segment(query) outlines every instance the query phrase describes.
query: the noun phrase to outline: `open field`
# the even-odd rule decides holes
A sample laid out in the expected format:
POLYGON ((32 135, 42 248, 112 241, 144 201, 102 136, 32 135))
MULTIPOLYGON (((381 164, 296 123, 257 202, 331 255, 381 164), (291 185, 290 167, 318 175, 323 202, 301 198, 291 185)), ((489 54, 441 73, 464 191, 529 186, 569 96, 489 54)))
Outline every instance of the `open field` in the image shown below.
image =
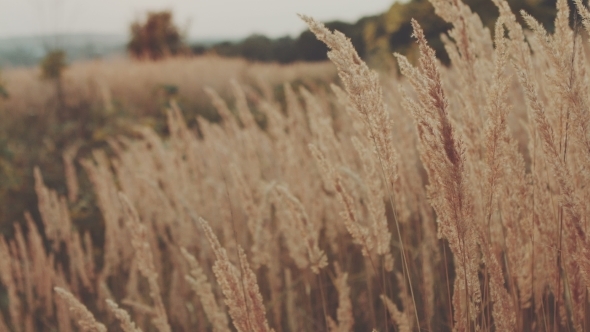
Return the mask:
MULTIPOLYGON (((452 66, 441 67, 416 20, 411 23, 417 50, 413 59, 395 54, 400 73, 378 73, 368 68, 343 34, 330 31, 310 17, 301 16, 313 33, 330 47, 331 64, 262 65, 218 58, 181 58, 155 62, 82 63, 71 66, 65 76, 65 108, 58 108, 52 85, 36 80, 34 70, 24 69, 2 73, 10 98, 0 105, 10 124, 3 123, 3 172, 23 177, 14 187, 29 185, 37 196, 14 208, 31 209, 14 223, 5 222, 0 240, 0 331, 274 331, 590 331, 590 219, 590 99, 586 34, 570 27, 570 18, 590 32, 590 13, 580 1, 571 10, 565 0, 558 0, 554 32, 549 34, 532 17, 522 14, 529 30, 523 29, 505 1, 493 0, 501 13, 494 31, 486 30, 477 16, 459 1, 431 0, 438 14, 454 28, 443 38, 452 66), (32 171, 35 160, 44 162, 32 171)), ((9 189, 0 199, 10 200, 9 189)))
MULTIPOLYGON (((162 103, 167 101, 164 90, 167 85, 178 89, 178 98, 188 106, 205 108, 210 107, 210 103, 204 91, 204 87, 210 87, 224 96, 228 95, 231 79, 255 86, 260 81, 272 88, 285 82, 295 82, 332 81, 336 74, 333 66, 326 63, 302 63, 285 66, 270 64, 253 64, 241 59, 229 59, 212 56, 200 57, 172 58, 156 62, 142 62, 125 59, 73 63, 64 73, 64 83, 66 106, 74 108, 81 104, 92 104, 115 101, 133 113, 153 114, 161 111, 162 103)), ((40 80, 40 71, 35 68, 13 68, 1 73, 10 98, 2 103, 2 108, 10 112, 9 116, 39 114, 49 109, 55 97, 54 87, 51 81, 40 80)))

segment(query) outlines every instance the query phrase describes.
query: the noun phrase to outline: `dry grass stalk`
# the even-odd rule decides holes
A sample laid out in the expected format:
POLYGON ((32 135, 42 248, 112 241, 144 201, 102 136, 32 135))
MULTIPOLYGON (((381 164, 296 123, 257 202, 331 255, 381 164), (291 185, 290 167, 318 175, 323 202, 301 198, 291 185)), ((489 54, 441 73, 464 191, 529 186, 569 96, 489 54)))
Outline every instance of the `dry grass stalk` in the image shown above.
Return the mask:
MULTIPOLYGON (((587 270, 589 258, 582 255, 588 252, 589 245, 585 230, 586 219, 581 213, 582 204, 578 195, 576 195, 575 186, 568 168, 561 155, 559 146, 555 137, 554 131, 548 120, 546 112, 537 94, 536 89, 526 71, 517 67, 518 77, 527 98, 527 103, 537 130, 542 141, 542 150, 559 186, 560 194, 560 202, 564 212, 563 224, 566 230, 565 235, 567 239, 564 243, 565 249, 571 256, 564 256, 560 253, 559 257, 565 261, 564 268, 568 276, 572 281, 582 277, 587 288, 589 284, 588 274, 580 270, 580 266, 587 270)), ((586 303, 584 287, 578 283, 570 286, 571 298, 576 308, 573 317, 576 328, 581 329, 584 318, 583 303, 586 303)))
POLYGON ((286 186, 277 186, 276 189, 280 197, 289 210, 290 222, 296 226, 295 228, 297 231, 299 239, 303 239, 303 242, 307 250, 310 267, 314 273, 319 274, 320 270, 328 264, 324 251, 319 248, 318 241, 319 234, 317 230, 315 230, 301 202, 294 196, 293 196, 286 186))
MULTIPOLYGON (((332 33, 321 24, 309 17, 299 16, 306 22, 313 33, 330 48, 328 56, 338 69, 339 77, 343 82, 352 103, 365 123, 368 139, 373 143, 373 147, 379 163, 385 188, 394 216, 401 251, 403 272, 409 284, 416 314, 417 311, 412 283, 405 250, 404 242, 395 208, 403 210, 403 207, 395 207, 394 191, 397 197, 397 205, 401 205, 400 193, 401 187, 399 181, 399 156, 393 145, 392 134, 392 123, 383 101, 383 94, 377 73, 369 69, 365 62, 361 59, 349 40, 341 33, 337 31, 332 33)), ((389 253, 390 235, 386 222, 379 216, 374 225, 378 231, 374 231, 378 253, 384 255, 386 264, 390 269, 392 260, 389 253)), ((417 324, 420 325, 418 316, 416 315, 417 324)))
POLYGON ((239 125, 236 118, 229 109, 226 103, 219 95, 214 89, 208 87, 204 89, 207 94, 211 100, 217 111, 222 119, 224 127, 228 135, 235 135, 239 130, 239 125))
POLYGON ((48 238, 52 240, 53 247, 57 249, 61 241, 67 241, 70 235, 71 229, 71 222, 69 217, 69 213, 65 199, 58 197, 56 192, 45 187, 41 173, 39 169, 35 168, 34 172, 35 182, 35 189, 37 194, 39 210, 40 211, 45 228, 45 232, 48 238))
POLYGON ((105 266, 101 274, 101 278, 107 278, 127 257, 132 257, 133 253, 132 248, 121 246, 122 243, 127 243, 128 233, 118 231, 124 228, 122 207, 118 196, 117 187, 114 176, 111 171, 111 164, 105 154, 100 152, 96 152, 92 154, 94 160, 81 160, 80 163, 83 167, 88 175, 95 189, 97 197, 97 203, 101 211, 105 225, 105 235, 104 256, 105 266))
POLYGON ((1 314, 0 317, 0 332, 10 332, 10 331, 5 321, 3 316, 1 314))
MULTIPOLYGON (((305 269, 310 267, 310 262, 307 247, 304 241, 301 241, 301 234, 298 228, 298 221, 293 213, 288 209, 279 208, 276 213, 277 227, 289 255, 295 264, 300 269, 305 269)), ((286 207, 286 204, 282 202, 278 194, 275 195, 273 203, 281 207, 286 207)))
POLYGON ((385 304, 394 324, 395 324, 400 332, 408 332, 412 331, 410 323, 409 318, 404 312, 400 312, 396 304, 391 301, 387 296, 381 294, 381 299, 385 304))
POLYGON ((457 137, 448 114, 448 101, 443 90, 434 51, 428 46, 422 30, 416 21, 412 21, 415 36, 418 41, 420 52, 420 69, 412 67, 405 57, 396 54, 402 73, 409 79, 418 95, 418 103, 406 97, 406 107, 411 110, 415 120, 420 142, 420 154, 431 184, 428 189, 431 202, 440 219, 439 224, 439 234, 446 238, 456 258, 456 276, 453 300, 456 327, 460 330, 467 329, 476 316, 481 299, 479 280, 477 274, 479 262, 476 256, 477 250, 477 236, 473 229, 473 203, 466 186, 464 147, 461 139, 457 137))
POLYGON ((106 301, 108 306, 120 323, 121 327, 124 332, 142 332, 142 330, 136 326, 129 315, 125 310, 120 308, 115 302, 107 299, 106 301))
POLYGON ((371 227, 372 235, 376 244, 376 250, 377 254, 384 256, 386 271, 392 271, 393 267, 393 259, 391 255, 390 249, 391 233, 382 231, 388 227, 387 222, 387 217, 383 200, 386 196, 383 191, 380 179, 377 170, 377 166, 374 159, 371 155, 369 149, 360 142, 356 137, 352 137, 352 142, 362 162, 364 172, 363 177, 363 181, 367 187, 367 203, 371 221, 371 227))
MULTIPOLYGON (((507 116, 509 109, 506 99, 508 86, 508 79, 502 76, 507 59, 507 46, 503 36, 504 34, 503 22, 500 18, 496 24, 496 55, 492 86, 489 93, 489 104, 488 119, 485 130, 486 153, 487 173, 483 196, 490 198, 484 204, 484 215, 489 225, 492 214, 492 209, 495 204, 499 185, 502 179, 502 163, 510 163, 507 155, 509 147, 506 145, 512 142, 507 126, 507 116)), ((512 331, 516 330, 516 316, 514 312, 514 305, 504 285, 504 278, 501 266, 488 241, 489 235, 481 232, 479 236, 480 242, 490 277, 490 284, 491 298, 494 304, 492 312, 496 326, 501 330, 512 331)), ((513 232, 518 231, 514 225, 507 225, 512 232, 508 236, 509 240, 507 245, 515 245, 518 238, 513 232)), ((518 253, 517 248, 511 247, 510 253, 518 253)), ((515 263, 510 268, 515 270, 519 268, 515 263)), ((523 302, 527 301, 523 298, 523 302)))
POLYGON ((268 250, 267 248, 270 241, 271 234, 264 224, 265 217, 262 211, 261 203, 257 202, 255 198, 257 190, 252 190, 248 184, 243 174, 234 163, 230 167, 230 171, 237 188, 242 205, 247 216, 247 221, 250 232, 253 239, 252 252, 253 256, 252 259, 255 263, 256 266, 269 264, 270 259, 268 250))
POLYGON ((70 203, 74 203, 77 199, 79 194, 79 187, 76 169, 74 162, 76 155, 81 144, 79 143, 70 146, 63 152, 62 156, 64 164, 64 168, 66 184, 68 191, 68 199, 70 203))
POLYGON ((69 310, 71 314, 78 325, 83 332, 105 332, 107 331, 106 327, 102 324, 96 321, 93 314, 80 302, 68 291, 60 287, 55 287, 54 289, 56 293, 68 306, 69 310))
POLYGON ((335 268, 336 272, 336 279, 334 280, 335 286, 338 292, 338 308, 336 312, 337 320, 338 324, 330 331, 337 332, 349 332, 353 330, 354 323, 354 319, 352 311, 352 305, 350 295, 350 287, 348 284, 348 273, 343 273, 337 264, 335 268))
POLYGON ((70 313, 67 304, 58 297, 54 297, 56 313, 55 312, 58 327, 59 331, 69 332, 73 332, 72 324, 72 320, 70 317, 70 313))
POLYGON ((171 329, 169 325, 165 307, 161 296, 160 287, 158 283, 158 275, 155 267, 151 248, 147 238, 146 226, 140 222, 139 217, 128 198, 124 194, 120 194, 120 198, 123 203, 124 210, 127 221, 127 226, 131 233, 131 241, 135 252, 139 270, 148 281, 150 292, 150 296, 154 303, 153 313, 155 317, 152 320, 153 324, 157 327, 160 332, 170 332, 171 329))
POLYGON ((589 32, 590 32, 590 13, 584 4, 582 0, 574 0, 574 2, 578 11, 579 15, 581 16, 583 25, 585 29, 589 32))
POLYGON ((226 313, 219 307, 211 286, 207 280, 206 276, 199 265, 195 257, 190 254, 185 248, 181 248, 181 252, 190 267, 190 275, 185 276, 187 281, 193 290, 198 295, 206 315, 212 326, 214 331, 219 332, 229 332, 227 317, 226 313))
POLYGON ((293 289, 293 283, 290 268, 285 271, 285 283, 286 297, 285 302, 287 318, 288 325, 290 331, 300 331, 296 303, 296 295, 293 289))
POLYGON ((334 188, 338 195, 339 202, 344 210, 341 212, 341 216, 348 231, 356 243, 362 247, 363 256, 369 256, 374 247, 374 243, 367 228, 361 224, 357 216, 357 212, 352 197, 344 187, 342 177, 334 169, 323 153, 314 145, 310 144, 309 148, 325 177, 329 181, 330 187, 334 188))
POLYGON ((268 326, 265 310, 256 280, 256 276, 249 267, 243 250, 238 247, 241 272, 230 262, 225 249, 221 247, 220 243, 207 222, 203 219, 199 218, 200 223, 215 255, 216 259, 213 269, 219 285, 226 299, 225 302, 229 309, 229 313, 236 328, 239 332, 260 331, 264 332, 271 331, 268 326))
POLYGON ((17 294, 17 286, 14 277, 12 265, 13 260, 6 240, 2 237, 0 240, 0 279, 6 288, 9 301, 8 312, 14 327, 17 331, 21 331, 18 325, 21 321, 22 311, 20 307, 20 298, 17 294))
POLYGON ((357 111, 361 114, 370 134, 369 138, 373 143, 381 162, 387 187, 391 189, 395 188, 397 173, 397 153, 393 147, 391 135, 391 121, 383 103, 381 87, 377 73, 370 70, 358 55, 351 42, 340 32, 331 32, 320 23, 307 16, 300 16, 308 25, 317 38, 326 43, 330 49, 328 56, 336 66, 340 77, 357 111))

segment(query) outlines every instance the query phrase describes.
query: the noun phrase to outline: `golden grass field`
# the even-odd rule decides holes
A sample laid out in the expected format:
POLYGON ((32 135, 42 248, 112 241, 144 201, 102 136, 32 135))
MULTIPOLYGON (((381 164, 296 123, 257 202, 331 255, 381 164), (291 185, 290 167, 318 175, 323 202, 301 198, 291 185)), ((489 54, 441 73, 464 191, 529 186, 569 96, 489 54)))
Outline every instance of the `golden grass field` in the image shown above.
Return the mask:
MULTIPOLYGON (((478 17, 459 1, 431 0, 439 16, 454 26, 443 38, 452 66, 441 67, 416 21, 411 22, 418 53, 416 60, 395 54, 400 74, 372 71, 360 58, 347 38, 302 15, 312 32, 330 48, 331 64, 264 65, 212 57, 167 59, 156 63, 121 61, 72 64, 65 77, 67 104, 99 104, 102 112, 123 108, 136 115, 161 114, 168 128, 158 132, 150 122, 127 123, 126 133, 104 137, 104 145, 78 153, 79 145, 62 143, 64 180, 58 192, 45 182, 43 168, 35 168, 34 175, 38 210, 12 226, 12 235, 0 238, 0 331, 242 331, 590 331, 589 289, 590 285, 590 99, 586 29, 590 32, 590 13, 580 1, 571 9, 565 0, 558 0, 554 32, 550 33, 524 12, 525 31, 505 0, 493 0, 501 13, 493 32, 483 26, 478 17), (73 212, 89 190, 100 217, 97 226, 85 225, 73 212), (157 86, 172 85, 179 91, 162 96, 157 86), (575 9, 579 17, 574 31, 569 23, 575 9), (191 106, 202 111, 186 113, 191 106), (78 183, 86 178, 88 189, 78 183)), ((2 73, 11 97, 1 105, 15 116, 43 111, 53 98, 50 86, 37 80, 34 69, 19 69, 2 73)))
MULTIPOLYGON (((82 103, 108 102, 114 100, 122 102, 125 107, 136 113, 152 113, 161 111, 158 97, 160 92, 156 89, 161 85, 172 85, 178 87, 180 96, 193 104, 204 107, 211 104, 204 91, 206 86, 226 96, 230 90, 230 81, 234 79, 244 83, 253 84, 260 81, 269 86, 276 86, 285 82, 304 81, 312 82, 316 80, 332 81, 336 74, 335 69, 327 63, 301 63, 285 66, 270 64, 253 64, 241 59, 231 59, 212 56, 178 57, 155 62, 145 61, 136 61, 120 58, 73 63, 64 73, 64 86, 67 105, 76 105, 82 103)), ((3 107, 17 114, 27 114, 43 112, 54 99, 53 82, 40 80, 39 68, 9 68, 1 74, 11 98, 3 102, 3 107)))

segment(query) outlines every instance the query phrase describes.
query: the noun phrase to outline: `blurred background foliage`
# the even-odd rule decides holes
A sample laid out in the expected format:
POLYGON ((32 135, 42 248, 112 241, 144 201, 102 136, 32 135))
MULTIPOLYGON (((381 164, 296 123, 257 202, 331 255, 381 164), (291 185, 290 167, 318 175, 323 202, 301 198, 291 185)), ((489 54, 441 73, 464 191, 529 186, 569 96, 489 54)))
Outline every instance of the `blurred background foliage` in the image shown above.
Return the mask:
MULTIPOLYGON (((364 17, 354 23, 335 21, 324 23, 330 29, 340 31, 350 38, 358 53, 370 64, 375 67, 390 68, 393 60, 392 53, 396 52, 412 56, 413 52, 413 42, 411 36, 412 31, 410 21, 413 18, 419 21, 430 43, 443 63, 448 64, 448 57, 439 36, 451 27, 435 14, 434 9, 428 0, 413 0, 405 3, 396 2, 385 12, 379 15, 364 17)), ((322 61, 327 60, 327 47, 316 39, 310 31, 305 31, 295 38, 288 36, 275 39, 271 39, 260 35, 253 35, 239 42, 224 42, 209 46, 201 45, 191 45, 192 52, 197 54, 212 53, 231 57, 235 56, 242 57, 254 61, 271 61, 281 63, 289 63, 297 61, 322 61)), ((507 0, 516 14, 523 9, 534 16, 551 31, 555 14, 555 0, 507 0)), ((499 12, 491 0, 465 0, 464 3, 480 16, 484 24, 492 30, 499 12)))

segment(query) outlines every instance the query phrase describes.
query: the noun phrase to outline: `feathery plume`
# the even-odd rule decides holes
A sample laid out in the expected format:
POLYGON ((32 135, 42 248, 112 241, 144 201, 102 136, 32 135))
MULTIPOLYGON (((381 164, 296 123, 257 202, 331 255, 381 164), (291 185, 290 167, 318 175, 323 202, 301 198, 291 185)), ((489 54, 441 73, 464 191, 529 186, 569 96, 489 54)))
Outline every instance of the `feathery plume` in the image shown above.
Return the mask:
POLYGON ((310 143, 309 148, 325 177, 329 182, 331 187, 338 193, 338 198, 341 205, 344 209, 341 213, 345 226, 355 242, 362 247, 362 252, 364 256, 369 256, 374 244, 367 228, 360 224, 357 214, 353 199, 344 187, 341 176, 336 172, 323 153, 314 145, 310 143))
POLYGON ((229 332, 227 317, 226 313, 219 307, 211 286, 195 257, 190 254, 185 248, 181 248, 180 250, 190 268, 190 275, 185 276, 187 281, 198 296, 202 304, 205 314, 211 323, 214 331, 217 332, 229 332))
POLYGON ((381 295, 382 300, 386 306, 389 313, 390 313, 393 323, 397 325, 398 330, 401 332, 410 332, 412 331, 411 327, 410 322, 407 316, 404 312, 400 312, 396 304, 391 301, 386 295, 381 295))
POLYGON ((417 102, 406 96, 405 107, 411 110, 418 132, 420 156, 425 167, 431 184, 428 188, 431 203, 439 217, 439 234, 448 239, 451 249, 455 255, 457 264, 455 268, 457 275, 455 282, 454 303, 456 328, 462 330, 476 317, 481 297, 479 284, 476 235, 473 229, 473 205, 466 182, 464 147, 462 140, 458 137, 451 123, 448 111, 449 105, 443 89, 434 50, 429 47, 422 29, 416 21, 412 20, 414 35, 418 42, 420 53, 420 69, 413 67, 406 58, 399 54, 395 54, 402 72, 409 80, 418 96, 417 102), (462 298, 470 302, 461 304, 462 298), (464 307, 466 312, 461 311, 464 307))
POLYGON ((300 15, 301 19, 305 21, 313 33, 330 48, 328 56, 337 67, 339 75, 354 106, 361 115, 368 129, 369 139, 373 142, 376 153, 380 159, 385 181, 390 190, 394 189, 398 174, 397 166, 398 155, 393 147, 392 136, 392 127, 390 118, 383 101, 382 90, 377 73, 369 69, 365 62, 360 57, 352 45, 351 41, 343 34, 337 31, 332 33, 322 24, 307 16, 300 15))
POLYGON ((154 303, 154 307, 153 312, 155 317, 152 320, 153 324, 157 327, 160 332, 172 332, 168 320, 165 307, 160 292, 160 288, 158 282, 158 275, 155 268, 153 254, 148 239, 146 226, 140 222, 138 214, 130 201, 122 192, 118 195, 123 203, 124 214, 127 219, 127 227, 131 232, 131 243, 134 248, 139 270, 148 281, 150 292, 150 296, 154 303))
POLYGON ((123 309, 119 308, 119 307, 114 301, 107 299, 106 302, 108 306, 111 311, 119 321, 122 329, 125 332, 142 332, 142 330, 135 325, 128 313, 128 312, 123 309))
POLYGON ((66 184, 68 191, 68 199, 72 204, 77 200, 79 192, 79 187, 76 169, 74 162, 75 157, 81 145, 82 144, 78 143, 72 145, 65 149, 62 155, 63 160, 64 164, 64 168, 66 184))
POLYGON ((57 294, 64 302, 68 304, 70 313, 75 318, 76 322, 80 328, 83 332, 105 332, 107 331, 106 327, 102 324, 96 321, 92 313, 68 291, 60 287, 55 287, 54 289, 57 294))
POLYGON ((314 227, 309 218, 301 202, 294 196, 291 193, 287 187, 278 185, 276 188, 277 192, 282 200, 287 206, 290 212, 289 214, 292 218, 291 222, 295 225, 300 237, 304 242, 306 247, 311 268, 314 273, 318 274, 320 270, 327 265, 327 258, 323 250, 320 249, 318 243, 318 231, 314 229, 314 227))
POLYGON ((348 284, 348 273, 343 273, 338 265, 336 265, 336 278, 334 282, 336 288, 338 292, 338 308, 336 312, 338 324, 337 331, 340 332, 348 332, 352 331, 354 323, 354 319, 352 311, 352 305, 350 297, 350 287, 348 284))
POLYGON ((229 313, 236 328, 239 332, 248 332, 252 331, 269 332, 270 330, 267 323, 265 310, 256 280, 256 276, 249 267, 243 251, 239 246, 238 253, 242 273, 231 263, 224 248, 222 248, 215 234, 207 222, 202 218, 198 218, 200 223, 215 255, 216 259, 213 267, 213 271, 224 295, 226 299, 225 302, 229 309, 229 313))

